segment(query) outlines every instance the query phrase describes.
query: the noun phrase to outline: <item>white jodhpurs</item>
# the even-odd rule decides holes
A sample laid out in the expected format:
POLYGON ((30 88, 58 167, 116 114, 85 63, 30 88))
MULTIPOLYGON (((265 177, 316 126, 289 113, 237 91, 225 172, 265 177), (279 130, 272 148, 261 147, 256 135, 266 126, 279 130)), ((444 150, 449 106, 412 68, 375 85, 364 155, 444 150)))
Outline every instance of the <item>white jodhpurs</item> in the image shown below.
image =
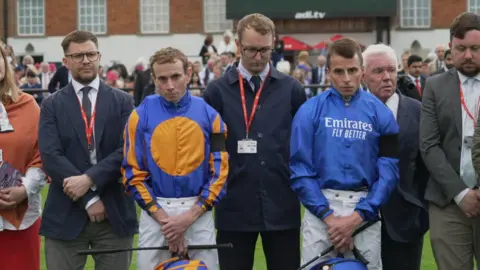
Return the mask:
MULTIPOLYGON (((201 216, 185 233, 185 239, 188 245, 212 245, 216 244, 213 217, 212 212, 208 211, 201 216)), ((151 247, 167 245, 167 241, 161 231, 161 226, 151 217, 144 211, 142 211, 139 224, 139 247, 151 247)), ((137 270, 151 270, 164 261, 172 257, 169 251, 159 250, 143 250, 137 252, 137 270)), ((163 210, 170 216, 179 215, 189 210, 197 201, 197 197, 172 199, 156 198, 163 210)), ((192 250, 188 252, 190 258, 204 261, 209 270, 218 270, 218 252, 214 249, 209 250, 192 250)))
MULTIPOLYGON (((302 252, 302 264, 312 259, 326 249, 332 245, 328 236, 328 228, 326 224, 308 211, 305 211, 302 226, 302 235, 303 239, 302 252)), ((368 267, 369 270, 382 270, 381 251, 381 222, 379 221, 354 237, 354 245, 369 262, 368 267)), ((361 191, 360 192, 325 189, 322 192, 328 201, 330 208, 335 216, 346 216, 351 215, 360 199, 367 197, 367 192, 361 191)), ((316 263, 338 256, 337 251, 333 251, 319 259, 316 263)), ((343 255, 347 258, 354 258, 352 251, 343 255)))

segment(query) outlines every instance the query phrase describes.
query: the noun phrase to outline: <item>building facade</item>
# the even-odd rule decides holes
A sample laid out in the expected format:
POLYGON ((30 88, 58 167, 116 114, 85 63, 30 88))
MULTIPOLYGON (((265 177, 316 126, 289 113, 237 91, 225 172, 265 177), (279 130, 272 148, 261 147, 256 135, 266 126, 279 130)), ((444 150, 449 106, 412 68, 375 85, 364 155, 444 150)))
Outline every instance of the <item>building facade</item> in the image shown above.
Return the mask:
MULTIPOLYGON (((64 35, 76 29, 88 30, 98 34, 103 64, 116 59, 130 67, 140 58, 146 59, 158 48, 172 46, 183 50, 192 60, 196 60, 206 33, 213 33, 216 45, 220 42, 222 33, 228 29, 234 30, 235 20, 227 20, 227 2, 236 0, 0 0, 0 36, 7 37, 7 43, 13 46, 16 55, 31 54, 52 62, 61 61, 63 54, 60 44, 64 35)), ((464 11, 480 12, 480 0, 382 0, 395 1, 396 7, 395 14, 387 18, 390 30, 390 44, 400 53, 415 41, 419 42, 423 48, 431 48, 440 43, 448 43, 449 35, 448 29, 455 16, 464 11)), ((380 22, 374 17, 330 17, 329 13, 312 7, 312 10, 301 10, 292 17, 278 16, 274 19, 278 32, 282 35, 288 35, 313 46, 335 34, 340 34, 354 38, 365 44, 375 43, 378 38, 376 25, 380 22)), ((275 3, 283 2, 294 10, 298 1, 277 0, 275 3)), ((255 12, 255 6, 249 5, 245 11, 255 12)), ((358 1, 358 0, 337 0, 332 2, 358 1)), ((257 10, 268 15, 269 10, 257 10)))

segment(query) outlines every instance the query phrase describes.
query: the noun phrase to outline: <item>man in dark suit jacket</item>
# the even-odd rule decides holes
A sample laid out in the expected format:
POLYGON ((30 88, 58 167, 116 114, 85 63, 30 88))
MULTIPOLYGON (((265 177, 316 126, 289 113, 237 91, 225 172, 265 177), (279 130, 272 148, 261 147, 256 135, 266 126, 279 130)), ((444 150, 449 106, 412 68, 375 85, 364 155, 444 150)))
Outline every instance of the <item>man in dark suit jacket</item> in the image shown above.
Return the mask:
POLYGON ((241 60, 224 75, 209 83, 204 93, 205 101, 220 113, 228 128, 227 149, 230 156, 226 195, 216 208, 215 214, 217 233, 217 243, 232 243, 235 249, 219 250, 219 263, 221 269, 252 269, 254 261, 254 253, 258 236, 261 235, 268 269, 297 269, 300 264, 300 205, 296 195, 290 187, 289 152, 289 140, 293 118, 298 109, 306 99, 305 91, 298 81, 281 73, 269 64, 273 42, 274 29, 264 33, 256 32, 250 24, 256 23, 261 24, 267 29, 274 23, 264 15, 252 14, 239 21, 237 30, 241 33, 241 40, 236 42, 241 54, 241 60), (247 129, 241 104, 242 97, 240 86, 244 91, 246 114, 250 118, 251 112, 255 112, 251 126, 247 129), (242 145, 246 137, 256 143, 254 147, 248 146, 247 152, 242 150, 242 145), (252 106, 257 95, 259 99, 256 108, 252 106))
MULTIPOLYGON (((319 55, 317 61, 318 66, 314 67, 311 72, 311 84, 325 85, 326 81, 327 74, 326 59, 324 55, 319 55)), ((314 96, 318 94, 318 92, 321 92, 325 89, 321 88, 311 88, 312 94, 314 96)))
POLYGON ((397 64, 395 52, 391 47, 383 44, 369 46, 363 53, 365 65, 364 81, 367 85, 371 93, 381 100, 390 108, 396 119, 400 129, 399 137, 400 147, 399 151, 400 155, 399 162, 400 181, 392 193, 388 202, 381 208, 382 220, 382 261, 384 269, 393 270, 416 270, 420 269, 424 235, 428 229, 428 214, 424 196, 425 188, 429 175, 420 155, 418 139, 421 103, 403 95, 399 91, 395 91, 397 83, 397 64), (383 74, 378 74, 377 70, 383 70, 383 74), (388 77, 385 72, 389 73, 388 77))
MULTIPOLYGON (((47 97, 42 104, 39 131, 39 146, 45 172, 50 176, 51 182, 43 213, 40 234, 45 236, 45 247, 47 268, 53 270, 82 269, 86 262, 86 255, 77 255, 78 249, 99 248, 128 248, 132 246, 133 236, 138 230, 135 205, 132 198, 125 195, 121 180, 120 168, 123 157, 123 133, 126 122, 134 106, 131 96, 120 90, 111 88, 99 80, 97 72, 101 55, 98 51, 97 39, 93 34, 83 31, 74 31, 65 37, 62 44, 65 55, 63 61, 72 73, 72 82, 54 94, 47 97)), ((108 269, 125 270, 129 269, 131 253, 93 255, 97 269, 108 269)))
POLYGON ((57 84, 61 90, 63 88, 69 83, 69 71, 67 67, 65 66, 61 66, 61 67, 57 69, 57 70, 52 77, 48 85, 48 89, 50 93, 54 93, 57 89, 57 84))
POLYGON ((407 61, 408 69, 408 73, 402 76, 405 76, 410 79, 413 84, 416 88, 404 87, 406 88, 400 87, 399 89, 403 95, 421 101, 423 94, 423 90, 425 86, 425 78, 421 74, 423 64, 423 60, 420 56, 416 55, 410 55, 407 61))

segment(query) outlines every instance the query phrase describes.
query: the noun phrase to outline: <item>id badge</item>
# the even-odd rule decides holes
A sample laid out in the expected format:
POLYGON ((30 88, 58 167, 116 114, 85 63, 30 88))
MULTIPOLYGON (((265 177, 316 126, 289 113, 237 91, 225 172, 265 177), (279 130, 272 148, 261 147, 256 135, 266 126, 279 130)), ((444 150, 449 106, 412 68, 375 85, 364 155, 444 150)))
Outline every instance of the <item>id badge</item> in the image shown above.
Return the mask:
POLYGON ((238 147, 237 152, 240 154, 256 154, 257 152, 257 141, 248 139, 246 139, 238 141, 238 147))
POLYGON ((0 149, 0 163, 3 162, 3 151, 4 150, 0 149))
POLYGON ((467 148, 472 148, 473 146, 473 136, 465 136, 464 139, 464 143, 467 148))

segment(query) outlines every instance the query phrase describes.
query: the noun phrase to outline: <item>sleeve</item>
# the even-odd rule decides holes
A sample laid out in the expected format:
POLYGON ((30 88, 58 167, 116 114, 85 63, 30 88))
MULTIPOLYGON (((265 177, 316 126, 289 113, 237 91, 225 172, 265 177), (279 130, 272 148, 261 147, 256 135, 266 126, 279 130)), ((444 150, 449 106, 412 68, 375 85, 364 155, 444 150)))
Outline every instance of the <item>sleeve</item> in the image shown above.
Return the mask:
POLYGON ((392 192, 396 186, 399 180, 399 170, 398 166, 399 156, 399 145, 398 138, 399 128, 394 116, 388 108, 382 104, 380 105, 384 107, 377 107, 377 115, 379 122, 379 134, 378 157, 376 161, 376 165, 378 168, 378 179, 372 185, 366 198, 362 198, 359 202, 356 207, 357 212, 361 215, 364 220, 373 220, 378 217, 378 213, 380 206, 386 203, 392 192))
MULTIPOLYGON (((42 168, 42 164, 39 151, 38 144, 38 137, 37 137, 33 148, 30 153, 30 160, 27 166, 27 170, 24 177, 22 177, 22 183, 26 190, 29 200, 31 196, 39 193, 43 188, 47 182, 47 178, 42 168)), ((34 108, 34 122, 31 123, 38 125, 39 115, 40 115, 38 106, 32 99, 31 103, 34 108)), ((37 125, 36 131, 38 129, 37 125)))
POLYGON ((140 116, 144 108, 143 105, 141 105, 131 113, 126 126, 124 134, 124 159, 122 165, 123 182, 127 192, 132 195, 134 199, 140 207, 148 213, 153 213, 160 209, 160 206, 154 198, 155 198, 152 188, 147 183, 151 177, 145 162, 145 144, 143 131, 140 116))
POLYGON ((472 161, 475 171, 477 175, 480 175, 480 126, 479 128, 480 122, 480 116, 477 120, 477 123, 474 131, 473 140, 473 144, 471 154, 472 152, 472 161))
MULTIPOLYGON (((447 197, 447 202, 452 200, 463 191, 468 188, 460 178, 459 174, 455 172, 449 161, 447 160, 446 155, 441 146, 441 136, 439 127, 439 123, 436 111, 437 111, 437 106, 434 93, 431 84, 431 79, 427 80, 422 99, 422 105, 419 130, 420 134, 419 144, 421 153, 426 166, 430 174, 432 180, 437 182, 441 187, 442 191, 447 197)), ((443 109, 449 109, 445 107, 443 109)))
POLYGON ((204 210, 210 210, 219 202, 226 192, 226 182, 229 168, 228 159, 229 157, 226 148, 227 129, 226 125, 222 120, 219 114, 210 107, 211 113, 211 128, 210 143, 209 168, 210 175, 208 181, 203 187, 198 203, 204 210))
POLYGON ((292 130, 290 144, 290 160, 291 182, 291 186, 301 202, 311 213, 321 219, 325 218, 334 212, 329 209, 329 203, 321 191, 319 183, 320 178, 316 171, 313 161, 313 156, 314 136, 315 132, 314 127, 314 121, 312 117, 312 112, 309 102, 299 108, 294 118, 292 125, 292 130))

